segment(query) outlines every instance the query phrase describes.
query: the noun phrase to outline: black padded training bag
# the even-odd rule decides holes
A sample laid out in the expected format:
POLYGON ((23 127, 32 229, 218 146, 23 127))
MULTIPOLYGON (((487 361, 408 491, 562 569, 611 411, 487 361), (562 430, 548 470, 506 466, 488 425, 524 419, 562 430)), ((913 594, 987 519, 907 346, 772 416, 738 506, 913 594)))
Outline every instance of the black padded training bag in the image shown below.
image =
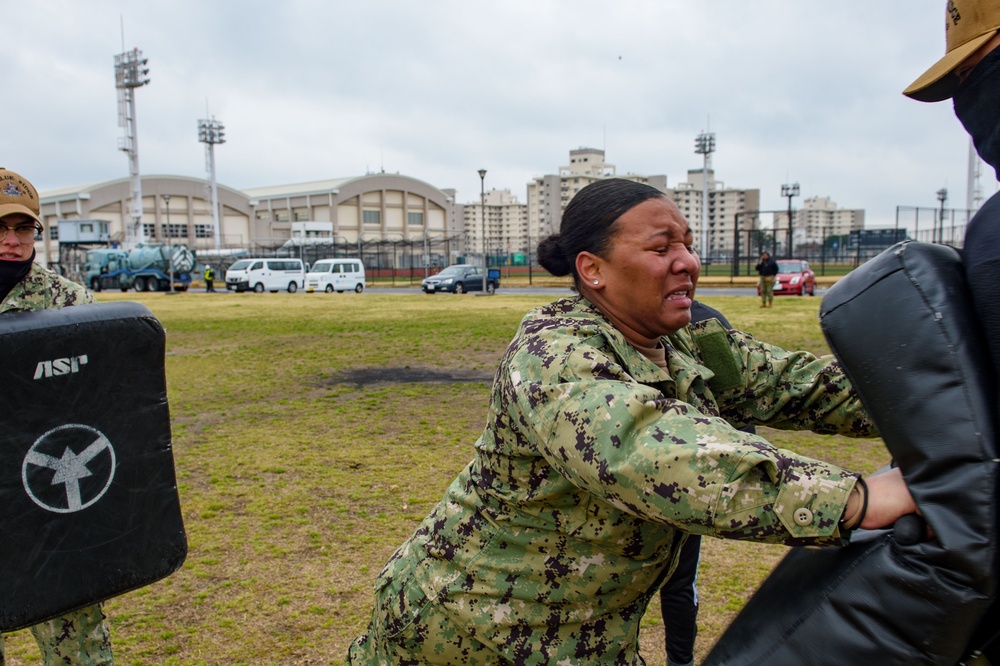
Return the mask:
POLYGON ((169 575, 183 563, 187 549, 174 472, 164 366, 165 338, 163 327, 147 308, 139 303, 123 302, 0 315, 4 409, 0 463, 0 526, 5 536, 0 555, 0 631, 13 631, 140 587, 169 575))
POLYGON ((935 540, 911 543, 892 530, 857 532, 847 547, 816 550, 794 549, 784 558, 722 636, 705 661, 705 665, 823 665, 827 664, 950 665, 962 662, 976 646, 972 635, 996 591, 996 506, 997 474, 995 394, 991 367, 971 301, 958 252, 950 247, 903 241, 856 269, 827 292, 821 304, 821 325, 832 350, 843 365, 906 480, 916 502, 936 536, 935 540))

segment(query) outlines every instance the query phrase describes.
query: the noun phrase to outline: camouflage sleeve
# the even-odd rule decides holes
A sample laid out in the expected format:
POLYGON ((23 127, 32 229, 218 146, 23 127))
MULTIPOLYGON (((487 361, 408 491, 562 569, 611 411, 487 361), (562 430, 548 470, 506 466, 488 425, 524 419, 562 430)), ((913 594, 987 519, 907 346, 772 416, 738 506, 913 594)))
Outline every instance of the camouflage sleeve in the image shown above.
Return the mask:
POLYGON ((716 322, 709 321, 690 330, 695 346, 693 355, 717 374, 710 382, 721 413, 731 422, 741 427, 750 423, 788 430, 811 430, 818 433, 863 437, 878 437, 877 428, 867 413, 838 361, 831 355, 819 357, 807 352, 791 352, 759 341, 750 334, 724 328, 716 322))
POLYGON ((723 419, 704 415, 686 401, 668 397, 653 387, 635 382, 615 360, 592 347, 577 346, 562 359, 561 371, 550 381, 514 382, 515 400, 540 454, 573 484, 626 512, 646 520, 663 522, 686 531, 721 537, 786 543, 790 545, 843 543, 837 525, 857 476, 831 465, 776 449, 762 438, 736 430, 723 419))
POLYGON ((52 283, 50 287, 50 295, 53 300, 53 307, 65 307, 73 305, 94 303, 95 299, 91 292, 81 285, 61 276, 53 275, 52 283))

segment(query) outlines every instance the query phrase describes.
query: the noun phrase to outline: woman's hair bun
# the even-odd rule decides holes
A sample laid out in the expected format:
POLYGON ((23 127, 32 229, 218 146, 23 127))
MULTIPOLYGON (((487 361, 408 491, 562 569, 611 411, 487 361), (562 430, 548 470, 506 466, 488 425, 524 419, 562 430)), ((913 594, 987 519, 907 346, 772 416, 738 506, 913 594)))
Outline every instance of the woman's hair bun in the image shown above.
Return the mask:
POLYGON ((560 244, 561 239, 560 234, 553 234, 540 241, 536 250, 538 263, 554 276, 562 276, 569 275, 572 271, 572 267, 560 244))

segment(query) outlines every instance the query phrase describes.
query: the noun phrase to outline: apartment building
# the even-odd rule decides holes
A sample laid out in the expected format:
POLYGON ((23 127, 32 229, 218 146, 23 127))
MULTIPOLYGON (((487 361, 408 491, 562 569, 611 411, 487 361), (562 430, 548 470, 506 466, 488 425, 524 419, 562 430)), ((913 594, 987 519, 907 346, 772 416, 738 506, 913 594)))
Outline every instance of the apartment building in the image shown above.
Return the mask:
POLYGON ((528 253, 527 206, 519 201, 508 189, 491 189, 484 194, 483 203, 477 202, 459 206, 464 225, 467 252, 481 255, 485 246, 493 257, 528 253), (484 246, 484 232, 486 241, 484 246))
POLYGON ((852 231, 864 229, 865 210, 861 209, 848 209, 840 208, 828 197, 815 196, 804 200, 801 209, 793 211, 794 235, 796 244, 820 244, 829 236, 847 235, 852 231))
POLYGON ((673 200, 687 220, 693 232, 696 248, 704 260, 726 260, 732 258, 738 235, 740 254, 744 253, 751 233, 760 227, 759 212, 760 189, 745 189, 727 188, 723 182, 716 179, 712 169, 693 169, 687 171, 687 180, 665 191, 673 200), (704 218, 707 228, 707 248, 701 248, 702 224, 704 218), (707 207, 703 208, 702 202, 707 192, 707 207))
POLYGON ((586 185, 605 178, 617 177, 647 184, 666 192, 667 179, 665 175, 644 176, 633 174, 617 174, 615 165, 606 162, 604 150, 582 147, 570 151, 569 164, 561 167, 557 173, 535 177, 527 186, 527 228, 532 248, 543 238, 559 230, 563 210, 576 193, 586 185))

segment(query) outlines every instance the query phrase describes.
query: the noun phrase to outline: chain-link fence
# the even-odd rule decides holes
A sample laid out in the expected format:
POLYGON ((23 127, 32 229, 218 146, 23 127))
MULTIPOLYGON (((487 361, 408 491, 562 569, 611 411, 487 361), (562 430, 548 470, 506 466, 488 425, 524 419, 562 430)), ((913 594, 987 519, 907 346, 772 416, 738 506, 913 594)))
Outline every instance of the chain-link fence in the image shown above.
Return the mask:
MULTIPOLYGON (((778 258, 793 258, 808 260, 818 274, 825 274, 826 265, 838 266, 838 271, 856 267, 873 258, 896 243, 907 239, 929 243, 945 244, 961 249, 967 223, 974 211, 962 209, 942 209, 899 206, 897 210, 895 227, 855 230, 847 234, 822 234, 822 240, 798 241, 796 230, 763 228, 740 230, 736 247, 701 257, 705 272, 717 275, 756 276, 755 265, 764 251, 778 258)), ((753 211, 747 214, 773 213, 773 211, 753 211)))

